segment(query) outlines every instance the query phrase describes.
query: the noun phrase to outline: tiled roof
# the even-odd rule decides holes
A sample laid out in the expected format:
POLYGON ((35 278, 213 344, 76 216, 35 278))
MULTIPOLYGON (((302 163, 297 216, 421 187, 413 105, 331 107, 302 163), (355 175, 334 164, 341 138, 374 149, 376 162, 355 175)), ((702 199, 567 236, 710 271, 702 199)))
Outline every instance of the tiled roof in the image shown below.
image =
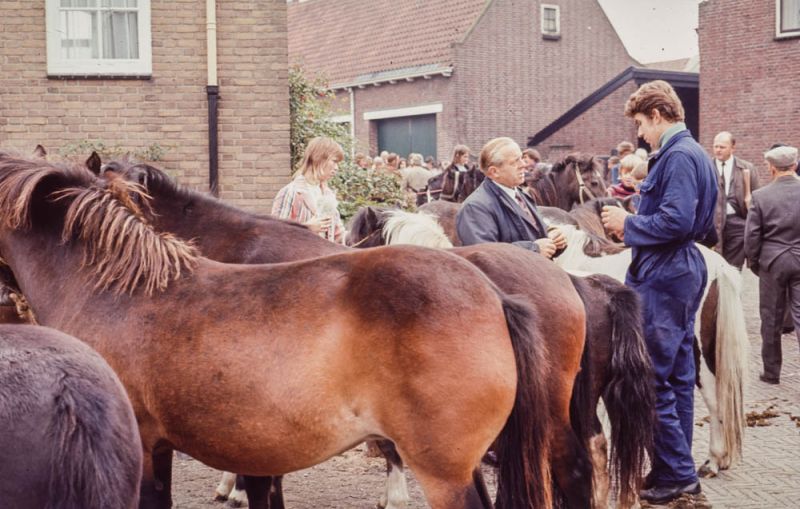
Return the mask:
POLYGON ((404 75, 404 70, 439 69, 451 66, 453 59, 452 45, 461 39, 477 20, 490 0, 312 0, 304 2, 291 2, 288 7, 288 42, 290 63, 297 63, 327 77, 332 85, 367 81, 371 75, 404 75))

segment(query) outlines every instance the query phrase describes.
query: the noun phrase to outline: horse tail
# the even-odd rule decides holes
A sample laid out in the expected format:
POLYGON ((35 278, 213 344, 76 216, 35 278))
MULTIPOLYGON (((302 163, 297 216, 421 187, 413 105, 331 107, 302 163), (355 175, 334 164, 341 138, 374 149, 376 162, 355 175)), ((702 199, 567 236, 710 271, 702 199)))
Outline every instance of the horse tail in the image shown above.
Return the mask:
POLYGON ((142 470, 142 449, 135 418, 122 386, 115 380, 100 374, 104 379, 72 376, 65 371, 57 382, 54 409, 48 435, 53 438, 53 461, 51 466, 48 509, 81 507, 86 508, 130 509, 138 506, 139 492, 142 470))
POLYGON ((746 426, 744 406, 744 394, 748 373, 749 343, 741 300, 741 276, 735 268, 727 263, 719 263, 717 278, 719 293, 716 326, 716 396, 722 427, 723 440, 732 464, 741 458, 743 438, 746 426))
POLYGON ((496 449, 499 465, 497 483, 496 508, 501 509, 537 509, 551 506, 550 475, 548 464, 550 421, 547 409, 548 396, 544 383, 547 361, 543 337, 530 325, 537 322, 534 312, 530 307, 510 296, 502 296, 503 306, 515 356, 518 380, 514 406, 505 426, 496 441, 496 449))
POLYGON ((612 328, 611 363, 609 373, 609 381, 603 392, 603 398, 611 425, 610 470, 613 477, 617 479, 620 507, 629 507, 636 499, 641 477, 647 455, 652 449, 655 420, 655 394, 653 385, 652 363, 644 341, 639 298, 635 291, 607 276, 595 275, 596 280, 606 280, 604 285, 610 294, 608 309, 612 328))

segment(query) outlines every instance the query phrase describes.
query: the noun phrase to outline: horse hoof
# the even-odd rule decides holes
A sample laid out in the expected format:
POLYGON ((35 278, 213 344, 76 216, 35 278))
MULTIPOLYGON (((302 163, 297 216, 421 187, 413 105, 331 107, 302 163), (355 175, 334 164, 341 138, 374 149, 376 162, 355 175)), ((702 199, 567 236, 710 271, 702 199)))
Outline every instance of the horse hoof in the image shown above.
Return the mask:
POLYGON ((240 508, 246 506, 241 501, 230 499, 226 505, 226 507, 235 508, 240 508))
POLYGON ((227 495, 223 495, 218 493, 215 493, 214 501, 217 502, 223 502, 227 501, 228 498, 227 495))
POLYGON ((698 470, 698 476, 702 478, 712 478, 718 476, 718 471, 709 465, 711 461, 707 460, 698 470))

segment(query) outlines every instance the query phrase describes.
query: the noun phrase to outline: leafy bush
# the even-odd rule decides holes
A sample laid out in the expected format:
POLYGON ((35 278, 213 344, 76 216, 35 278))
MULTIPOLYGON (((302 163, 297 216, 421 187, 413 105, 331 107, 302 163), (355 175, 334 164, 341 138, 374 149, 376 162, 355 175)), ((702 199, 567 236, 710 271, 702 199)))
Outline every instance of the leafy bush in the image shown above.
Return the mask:
POLYGON ((408 201, 406 195, 402 192, 398 178, 392 175, 384 173, 378 173, 360 168, 350 162, 346 161, 339 164, 339 170, 330 183, 332 188, 336 190, 339 201, 339 211, 345 222, 356 213, 359 208, 365 206, 396 207, 406 209, 414 208, 408 201))
POLYGON ((59 150, 60 155, 64 157, 71 157, 75 156, 83 158, 88 157, 93 151, 98 153, 102 159, 114 159, 122 156, 128 154, 139 160, 154 162, 162 160, 170 148, 162 145, 158 143, 154 143, 146 147, 130 149, 117 145, 109 145, 105 142, 101 140, 91 140, 85 139, 63 145, 59 150))
POLYGON ((332 112, 331 104, 336 95, 328 88, 327 80, 318 76, 308 78, 300 66, 294 64, 289 70, 290 102, 290 144, 292 168, 298 167, 308 141, 315 137, 322 136, 328 137, 336 141, 343 147, 345 154, 349 155, 352 142, 349 131, 345 125, 329 121, 332 112))

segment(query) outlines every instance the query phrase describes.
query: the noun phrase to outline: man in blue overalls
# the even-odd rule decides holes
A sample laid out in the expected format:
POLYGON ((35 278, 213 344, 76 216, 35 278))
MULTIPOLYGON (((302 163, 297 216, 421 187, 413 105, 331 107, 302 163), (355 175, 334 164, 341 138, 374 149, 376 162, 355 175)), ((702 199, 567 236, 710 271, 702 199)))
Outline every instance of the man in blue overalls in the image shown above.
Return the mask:
POLYGON ((695 241, 707 244, 716 241, 714 218, 718 185, 714 166, 707 154, 693 138, 684 123, 684 109, 673 88, 663 80, 643 84, 627 101, 624 113, 636 122, 639 136, 658 151, 649 159, 649 172, 640 189, 641 201, 637 216, 629 214, 619 207, 604 207, 603 221, 607 228, 624 238, 625 244, 633 247, 632 260, 625 282, 639 293, 643 306, 646 343, 654 365, 657 400, 657 423, 651 471, 640 494, 642 499, 655 504, 666 503, 685 494, 698 494, 701 490, 691 453, 693 422, 693 393, 696 374, 693 350, 695 318, 707 279, 707 271, 703 257, 695 245, 695 241))

